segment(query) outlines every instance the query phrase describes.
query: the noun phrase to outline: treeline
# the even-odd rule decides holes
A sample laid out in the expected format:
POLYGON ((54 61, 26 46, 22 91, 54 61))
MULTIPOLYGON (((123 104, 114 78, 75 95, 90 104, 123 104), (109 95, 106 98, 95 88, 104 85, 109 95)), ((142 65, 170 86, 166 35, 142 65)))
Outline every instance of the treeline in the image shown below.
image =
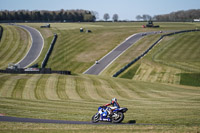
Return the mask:
POLYGON ((96 13, 91 11, 85 10, 66 10, 62 9, 58 11, 36 10, 32 11, 27 10, 23 10, 11 11, 6 10, 0 11, 0 21, 19 21, 26 22, 24 21, 39 22, 43 21, 46 22, 56 21, 63 22, 92 22, 96 20, 95 14, 96 13))
POLYGON ((185 22, 189 21, 193 21, 195 19, 200 19, 200 9, 193 9, 185 11, 180 11, 169 13, 171 14, 157 15, 152 18, 157 21, 171 21, 176 22, 181 21, 185 22))

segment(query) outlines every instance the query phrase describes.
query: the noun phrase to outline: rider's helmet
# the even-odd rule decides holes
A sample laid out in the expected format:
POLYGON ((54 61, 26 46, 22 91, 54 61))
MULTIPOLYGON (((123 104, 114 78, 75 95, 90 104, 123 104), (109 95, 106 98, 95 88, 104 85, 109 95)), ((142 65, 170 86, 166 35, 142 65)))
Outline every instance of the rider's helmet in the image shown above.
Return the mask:
POLYGON ((114 98, 111 100, 111 103, 117 102, 117 100, 118 99, 114 98))

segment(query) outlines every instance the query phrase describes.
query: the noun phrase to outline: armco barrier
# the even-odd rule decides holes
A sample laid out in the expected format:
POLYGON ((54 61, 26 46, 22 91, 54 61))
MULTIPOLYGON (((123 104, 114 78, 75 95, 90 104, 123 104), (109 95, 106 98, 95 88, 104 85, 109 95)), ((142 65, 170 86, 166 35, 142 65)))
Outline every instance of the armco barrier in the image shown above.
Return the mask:
POLYGON ((69 71, 52 71, 51 68, 42 68, 37 70, 33 70, 33 71, 30 70, 26 71, 28 70, 21 68, 23 69, 13 69, 15 70, 12 69, 0 70, 0 73, 15 74, 50 74, 55 73, 60 74, 71 75, 71 72, 69 71))
POLYGON ((0 42, 3 34, 3 28, 0 24, 0 42))
POLYGON ((116 77, 123 72, 132 65, 139 60, 139 59, 147 54, 160 40, 167 36, 169 36, 173 35, 187 32, 191 32, 200 31, 200 30, 196 29, 197 30, 187 30, 179 31, 175 32, 162 35, 157 41, 153 44, 143 53, 128 64, 114 74, 113 77, 116 77))
POLYGON ((45 68, 46 65, 51 54, 53 50, 53 48, 57 39, 57 34, 54 34, 54 37, 51 43, 47 53, 45 56, 45 57, 42 63, 41 68, 45 68))

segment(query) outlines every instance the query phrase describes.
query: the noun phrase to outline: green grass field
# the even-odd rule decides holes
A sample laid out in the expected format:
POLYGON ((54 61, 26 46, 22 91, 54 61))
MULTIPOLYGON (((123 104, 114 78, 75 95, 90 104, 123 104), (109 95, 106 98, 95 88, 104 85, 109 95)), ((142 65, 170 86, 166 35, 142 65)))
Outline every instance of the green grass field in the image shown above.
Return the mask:
MULTIPOLYGON (((39 59, 35 63, 41 64, 42 60, 43 59, 51 41, 53 37, 53 33, 57 33, 58 37, 57 41, 51 56, 48 62, 47 67, 51 67, 52 69, 59 70, 69 70, 75 73, 81 73, 88 69, 95 61, 101 58, 105 55, 111 50, 125 40, 126 38, 135 33, 159 30, 172 30, 193 29, 197 27, 195 23, 157 23, 162 27, 158 29, 146 28, 141 28, 141 25, 146 23, 138 23, 133 23, 51 23, 52 28, 48 29, 40 28, 39 27, 44 24, 40 23, 34 24, 24 23, 27 25, 34 27, 40 31, 44 37, 45 42, 45 46, 43 50, 42 54, 39 59), (93 32, 88 34, 86 33, 80 33, 79 30, 80 27, 82 27, 85 29, 89 29, 93 32)), ((118 66, 114 63, 114 71, 107 70, 102 74, 109 76, 118 70, 122 66, 118 66)), ((148 47, 146 46, 151 44, 147 44, 142 46, 144 48, 148 47)), ((155 39, 160 36, 155 37, 151 38, 155 39)), ((149 40, 149 42, 153 42, 153 40, 149 40)), ((126 54, 125 58, 128 56, 126 54)), ((125 62, 127 62, 127 58, 125 62)), ((122 65, 124 64, 118 63, 122 65)))
POLYGON ((0 44, 0 68, 2 69, 7 68, 9 63, 16 63, 20 61, 26 54, 26 53, 29 49, 31 44, 30 37, 27 31, 25 31, 25 30, 15 26, 5 25, 6 24, 2 25, 3 29, 4 29, 3 32, 2 38, 0 44))
MULTIPOLYGON (((135 64, 127 70, 122 74, 121 73, 120 77, 125 78, 131 78, 135 80, 139 80, 143 81, 154 82, 171 83, 176 84, 184 84, 180 78, 183 78, 180 73, 199 73, 200 71, 200 60, 199 62, 200 56, 200 50, 198 46, 200 41, 199 37, 200 33, 200 32, 193 32, 191 33, 186 33, 175 35, 174 36, 166 37, 158 44, 156 46, 152 51, 141 60, 135 64), (136 71, 133 73, 131 72, 136 71)), ((139 46, 141 46, 145 43, 148 42, 149 37, 147 37, 148 39, 143 39, 138 42, 139 46)), ((196 78, 194 76, 194 82, 198 82, 200 77, 196 78)), ((121 58, 126 57, 126 54, 130 53, 128 50, 121 58)), ((138 48, 136 46, 130 49, 134 50, 138 48)), ((147 44, 154 44, 151 42, 147 44)), ((193 85, 191 84, 185 84, 186 85, 193 85)), ((133 60, 136 57, 132 57, 133 60)))
MULTIPOLYGON (((121 56, 108 67, 100 76, 86 75, 80 74, 92 65, 94 61, 102 57, 119 44, 126 38, 131 35, 138 32, 145 32, 155 30, 174 30, 193 29, 200 26, 196 23, 158 23, 162 27, 158 29, 145 29, 141 28, 142 23, 52 23, 50 29, 39 28, 43 23, 24 23, 27 25, 34 27, 40 31, 44 38, 45 45, 41 55, 35 63, 41 63, 48 49, 54 33, 58 33, 58 39, 56 43, 52 54, 46 66, 56 70, 71 70, 74 75, 60 75, 56 74, 48 75, 0 74, 0 113, 9 116, 63 120, 82 121, 90 121, 92 116, 96 113, 98 107, 109 102, 111 98, 116 97, 120 105, 129 109, 125 115, 124 123, 134 119, 136 123, 157 124, 168 124, 166 125, 75 125, 53 124, 17 123, 0 122, 0 132, 38 132, 36 133, 45 132, 98 132, 157 132, 200 132, 200 87, 196 87, 180 85, 191 81, 194 75, 199 80, 197 73, 191 76, 191 72, 198 73, 199 59, 198 48, 199 34, 189 33, 189 38, 183 34, 177 36, 173 36, 165 39, 146 56, 121 75, 124 78, 111 78, 112 75, 122 67, 136 57, 158 39, 160 35, 156 35, 146 36, 131 47, 121 56), (172 50, 181 45, 179 42, 183 37, 185 39, 182 48, 185 50, 178 50, 175 62, 169 55, 174 53, 172 50), (92 33, 79 33, 79 27, 92 30, 92 33), (188 70, 172 66, 171 64, 182 66, 192 69, 188 76, 188 70), (183 54, 188 45, 192 47, 193 52, 189 51, 183 54), (161 63, 164 61, 168 61, 172 64, 161 63), (189 62, 180 62, 186 58, 189 62), (194 52, 194 56, 186 56, 194 52)), ((12 26, 2 25, 5 30, 0 46, 0 51, 10 54, 11 47, 17 45, 16 51, 20 51, 19 46, 25 43, 13 43, 18 39, 22 32, 28 36, 28 33, 19 28, 12 26), (11 40, 5 38, 8 36, 14 39, 11 40)), ((7 66, 6 59, 2 58, 5 61, 0 63, 3 69, 7 66)), ((16 62, 15 57, 9 57, 10 62, 16 62)), ((24 40, 29 42, 29 38, 24 40)), ((20 55, 22 58, 24 53, 20 55)), ((193 85, 198 83, 194 82, 193 85)))
MULTIPOLYGON (((1 74, 0 77, 1 86, 0 93, 1 100, 0 107, 1 113, 11 116, 34 118, 65 120, 91 121, 91 117, 97 110, 98 106, 102 105, 110 101, 111 97, 117 97, 121 106, 127 107, 129 109, 125 116, 126 117, 124 122, 128 122, 130 120, 134 120, 138 123, 165 124, 171 124, 178 127, 183 125, 188 126, 189 130, 193 126, 198 126, 200 121, 199 117, 200 109, 200 98, 199 100, 200 92, 200 88, 196 87, 191 87, 172 85, 153 83, 135 81, 123 79, 113 79, 102 77, 80 75, 76 76, 54 75, 11 75, 1 74)), ((47 124, 40 124, 44 126, 47 124)))

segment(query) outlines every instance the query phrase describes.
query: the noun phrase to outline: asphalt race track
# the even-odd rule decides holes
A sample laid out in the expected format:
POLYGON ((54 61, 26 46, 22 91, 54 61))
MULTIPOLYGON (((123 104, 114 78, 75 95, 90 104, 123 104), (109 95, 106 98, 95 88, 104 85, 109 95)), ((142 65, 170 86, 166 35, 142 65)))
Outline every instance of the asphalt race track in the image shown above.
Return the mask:
POLYGON ((163 125, 167 126, 171 126, 173 124, 157 124, 153 123, 155 124, 149 123, 150 124, 146 123, 136 123, 136 121, 135 120, 131 120, 127 123, 119 123, 103 122, 93 123, 89 121, 73 121, 57 120, 42 119, 26 118, 13 117, 9 116, 0 116, 0 122, 14 122, 31 123, 41 123, 58 124, 73 124, 84 125, 82 124, 87 125, 154 125, 159 126, 159 125, 163 126, 163 125))
POLYGON ((99 63, 97 64, 95 64, 89 68, 89 69, 84 72, 84 74, 98 75, 99 74, 115 60, 131 46, 140 39, 147 35, 161 33, 158 31, 154 32, 149 32, 133 34, 133 35, 129 37, 123 42, 118 46, 115 48, 105 56, 97 62, 99 63))
POLYGON ((30 34, 32 42, 32 44, 28 52, 24 57, 22 60, 15 64, 19 64, 20 66, 18 67, 23 68, 24 68, 31 64, 32 63, 39 57, 44 45, 44 41, 42 35, 41 36, 40 32, 33 28, 28 26, 21 25, 17 25, 17 26, 22 28, 28 31, 30 34))
MULTIPOLYGON (((114 123, 106 122, 102 122, 94 123, 87 121, 71 121, 59 120, 55 120, 41 119, 25 118, 12 117, 8 116, 0 116, 0 121, 5 122, 19 122, 28 123, 26 122, 31 123, 47 123, 62 124, 87 124, 96 125, 94 124, 98 125, 101 124, 99 125, 106 124, 112 124, 114 123)), ((121 124, 135 124, 133 123, 118 123, 121 124)))

